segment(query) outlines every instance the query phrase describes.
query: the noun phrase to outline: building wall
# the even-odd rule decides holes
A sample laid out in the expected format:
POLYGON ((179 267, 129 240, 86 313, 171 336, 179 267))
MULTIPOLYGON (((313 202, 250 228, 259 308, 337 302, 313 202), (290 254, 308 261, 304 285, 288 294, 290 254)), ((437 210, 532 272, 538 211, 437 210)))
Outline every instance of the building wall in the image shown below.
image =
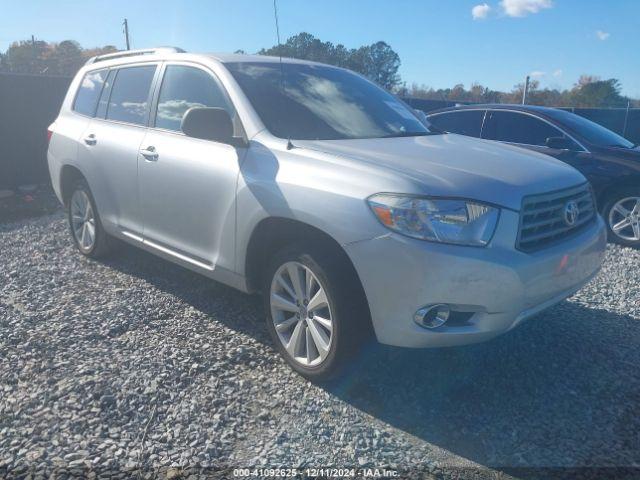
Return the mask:
POLYGON ((47 128, 56 118, 71 80, 70 78, 60 77, 13 74, 0 74, 0 188, 15 188, 17 185, 48 182, 48 171, 46 159, 47 141, 47 128))

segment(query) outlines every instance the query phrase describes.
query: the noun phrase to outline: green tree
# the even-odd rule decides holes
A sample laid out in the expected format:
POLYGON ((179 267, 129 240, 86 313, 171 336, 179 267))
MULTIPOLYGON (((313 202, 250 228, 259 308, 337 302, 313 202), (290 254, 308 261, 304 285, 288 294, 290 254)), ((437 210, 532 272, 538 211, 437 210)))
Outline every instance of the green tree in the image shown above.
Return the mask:
POLYGON ((260 50, 258 54, 264 55, 279 56, 309 60, 348 68, 362 74, 390 91, 400 85, 400 78, 398 74, 400 59, 398 55, 387 43, 380 41, 373 44, 355 49, 349 49, 341 44, 334 45, 330 42, 324 42, 305 31, 289 38, 283 44, 260 50))
POLYGON ((83 49, 76 41, 66 40, 59 43, 50 43, 40 40, 26 40, 12 43, 4 54, 1 54, 0 63, 0 71, 19 73, 73 76, 89 57, 105 53, 109 53, 117 51, 115 47, 109 45, 101 48, 83 49))
POLYGON ((391 90, 400 84, 400 77, 397 73, 401 63, 398 55, 386 42, 380 41, 368 46, 364 46, 351 53, 346 55, 346 63, 349 68, 362 74, 388 90, 391 90))
POLYGON ((54 46, 49 53, 48 58, 45 59, 47 74, 63 75, 67 75, 78 70, 85 62, 80 45, 74 41, 66 40, 54 46))
POLYGON ((5 54, 6 58, 5 64, 7 69, 12 72, 19 73, 41 73, 47 68, 44 60, 48 55, 50 47, 45 41, 30 41, 22 41, 14 42, 10 45, 5 54))
POLYGON ((606 80, 601 80, 596 77, 583 75, 575 86, 571 92, 570 96, 573 106, 580 107, 625 107, 628 99, 621 95, 621 85, 618 79, 613 78, 606 80))

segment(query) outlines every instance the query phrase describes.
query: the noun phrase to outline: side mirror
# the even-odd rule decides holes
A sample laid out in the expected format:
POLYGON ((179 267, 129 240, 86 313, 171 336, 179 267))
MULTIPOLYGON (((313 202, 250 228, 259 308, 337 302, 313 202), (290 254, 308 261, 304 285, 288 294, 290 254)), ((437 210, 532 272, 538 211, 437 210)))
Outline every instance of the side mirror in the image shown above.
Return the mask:
POLYGON ((563 150, 570 150, 574 147, 573 143, 569 138, 565 137, 548 137, 545 143, 547 147, 554 149, 563 150))
POLYGON ((233 123, 227 111, 221 108, 201 107, 191 107, 184 115, 181 124, 181 129, 184 134, 190 137, 214 141, 229 144, 236 144, 235 140, 233 136, 233 123))

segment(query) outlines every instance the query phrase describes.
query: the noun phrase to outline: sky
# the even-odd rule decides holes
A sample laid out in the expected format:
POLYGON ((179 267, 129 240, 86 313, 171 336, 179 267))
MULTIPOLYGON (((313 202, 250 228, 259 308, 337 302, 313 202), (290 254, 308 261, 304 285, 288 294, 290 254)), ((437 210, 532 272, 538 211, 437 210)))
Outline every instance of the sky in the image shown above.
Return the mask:
MULTIPOLYGON (((570 88, 581 74, 620 79, 624 95, 640 99, 640 0, 277 0, 282 40, 304 30, 321 39, 353 48, 383 40, 399 54, 402 63, 399 72, 404 81, 445 89, 461 82, 468 88, 474 81, 496 90, 509 90, 528 75, 550 88, 570 88)), ((277 43, 272 0, 120 0, 100 1, 0 0, 0 50, 4 51, 12 41, 34 37, 47 41, 77 40, 84 48, 111 44, 123 49, 122 19, 127 17, 130 27, 132 48, 173 45, 195 52, 230 52, 240 49, 252 53, 277 43)))

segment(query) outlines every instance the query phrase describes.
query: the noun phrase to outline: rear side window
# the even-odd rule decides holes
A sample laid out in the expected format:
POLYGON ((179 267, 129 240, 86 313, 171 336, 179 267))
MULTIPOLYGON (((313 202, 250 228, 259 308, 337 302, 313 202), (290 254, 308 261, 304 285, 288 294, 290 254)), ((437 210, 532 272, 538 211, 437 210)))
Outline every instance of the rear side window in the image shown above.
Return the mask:
POLYGON ((131 67, 123 68, 118 71, 113 84, 109 101, 106 118, 109 119, 139 125, 145 125, 148 111, 150 89, 156 69, 156 65, 150 66, 131 67))
POLYGON ((201 69, 184 66, 170 65, 166 68, 159 96, 155 123, 156 127, 180 132, 182 118, 188 109, 194 107, 218 107, 229 111, 229 107, 222 89, 212 76, 201 69))
POLYGON ((465 111, 437 114, 427 117, 430 123, 439 129, 447 132, 476 137, 480 137, 481 130, 484 113, 484 110, 467 110, 465 111))
POLYGON ((84 76, 77 93, 72 110, 84 115, 93 117, 95 113, 96 109, 108 71, 106 70, 95 71, 89 72, 84 76))
POLYGON ((547 138, 552 137, 564 137, 563 133, 554 127, 543 121, 533 116, 514 112, 500 111, 493 111, 488 113, 483 131, 483 138, 507 142, 540 146, 545 146, 547 138))

